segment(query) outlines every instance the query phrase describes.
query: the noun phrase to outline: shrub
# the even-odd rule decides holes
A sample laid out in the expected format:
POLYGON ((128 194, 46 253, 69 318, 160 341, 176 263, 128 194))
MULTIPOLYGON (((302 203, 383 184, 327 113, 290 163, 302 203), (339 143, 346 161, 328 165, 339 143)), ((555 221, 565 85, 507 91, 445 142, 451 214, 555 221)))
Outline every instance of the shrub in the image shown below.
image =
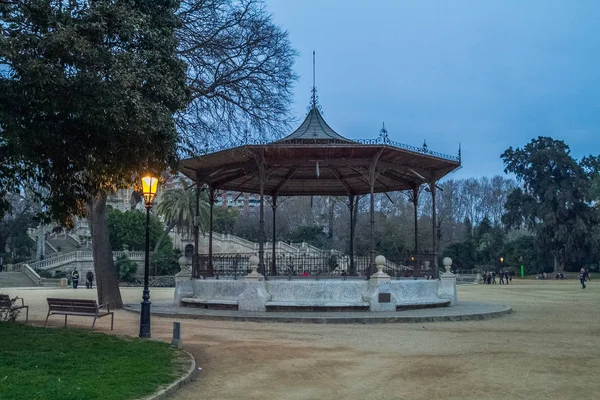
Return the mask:
POLYGON ((14 322, 16 319, 20 314, 21 310, 19 309, 13 309, 12 306, 14 306, 18 297, 14 297, 16 298, 10 299, 11 304, 11 308, 5 309, 0 309, 0 322, 14 322))
POLYGON ((127 282, 131 282, 135 279, 137 270, 137 264, 128 257, 127 255, 123 254, 117 258, 115 265, 117 272, 119 281, 127 282))
POLYGON ((44 270, 40 270, 36 272, 38 273, 38 275, 42 278, 53 278, 54 276, 54 274, 50 271, 44 270))
POLYGON ((150 258, 150 267, 151 271, 153 271, 155 275, 173 275, 179 272, 180 268, 178 261, 182 254, 180 250, 174 249, 171 247, 166 248, 162 246, 160 250, 153 253, 150 258))
POLYGON ((58 279, 63 278, 67 278, 69 277, 66 271, 57 270, 53 272, 55 273, 54 274, 53 278, 58 279))

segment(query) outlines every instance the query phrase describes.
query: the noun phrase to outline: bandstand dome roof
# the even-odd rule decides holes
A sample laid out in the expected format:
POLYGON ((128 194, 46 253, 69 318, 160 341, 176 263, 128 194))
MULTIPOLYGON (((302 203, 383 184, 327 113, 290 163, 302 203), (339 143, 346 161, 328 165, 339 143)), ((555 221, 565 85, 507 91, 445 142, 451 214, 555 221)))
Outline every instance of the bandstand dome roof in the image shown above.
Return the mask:
POLYGON ((350 140, 335 132, 325 121, 315 101, 302 124, 291 134, 277 141, 266 143, 254 142, 242 143, 234 147, 219 149, 207 149, 206 154, 181 161, 181 172, 194 181, 207 184, 216 189, 260 194, 261 170, 263 178, 264 195, 294 196, 309 195, 358 195, 370 193, 372 187, 374 193, 388 192, 412 189, 422 184, 435 182, 461 165, 460 156, 451 156, 430 151, 425 145, 420 148, 392 142, 388 138, 384 128, 378 139, 364 140, 350 140))
POLYGON ((307 116, 303 122, 294 132, 275 143, 288 143, 296 141, 305 141, 325 143, 329 142, 350 143, 356 143, 346 138, 345 138, 334 131, 326 122, 319 111, 318 107, 312 106, 307 116))

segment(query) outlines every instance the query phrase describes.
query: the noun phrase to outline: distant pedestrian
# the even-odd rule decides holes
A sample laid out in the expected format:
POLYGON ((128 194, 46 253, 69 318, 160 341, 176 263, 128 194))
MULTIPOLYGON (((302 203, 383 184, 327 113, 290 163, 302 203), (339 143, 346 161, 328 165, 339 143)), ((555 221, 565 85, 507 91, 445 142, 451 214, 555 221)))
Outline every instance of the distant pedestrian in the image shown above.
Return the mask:
POLYGON ((75 268, 71 274, 71 276, 73 284, 73 288, 77 290, 79 278, 79 273, 75 268))
POLYGON ((93 272, 90 270, 89 269, 86 275, 86 288, 91 289, 93 288, 93 284, 94 276, 93 272))
POLYGON ((509 284, 509 274, 507 270, 504 270, 504 276, 506 285, 507 284, 509 284))
POLYGON ((583 268, 581 268, 579 276, 581 285, 582 285, 582 289, 585 289, 586 287, 585 283, 586 275, 586 270, 583 268))
POLYGON ((494 272, 496 271, 492 272, 492 284, 496 284, 496 272, 494 272))
POLYGON ((500 276, 499 284, 504 284, 504 275, 501 273, 499 274, 500 276))

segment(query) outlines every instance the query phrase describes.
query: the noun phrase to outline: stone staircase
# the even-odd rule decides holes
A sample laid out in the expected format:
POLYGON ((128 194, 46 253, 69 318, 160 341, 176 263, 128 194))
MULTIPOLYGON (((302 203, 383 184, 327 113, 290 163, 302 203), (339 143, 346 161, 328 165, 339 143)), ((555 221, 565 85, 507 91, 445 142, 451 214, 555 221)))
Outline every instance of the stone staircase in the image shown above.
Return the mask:
POLYGON ((68 253, 76 251, 81 247, 78 242, 73 236, 66 234, 55 234, 49 235, 46 239, 46 244, 50 245, 59 252, 64 253, 68 253))
POLYGON ((27 276, 25 272, 0 272, 0 288, 30 287, 38 286, 32 279, 27 276))

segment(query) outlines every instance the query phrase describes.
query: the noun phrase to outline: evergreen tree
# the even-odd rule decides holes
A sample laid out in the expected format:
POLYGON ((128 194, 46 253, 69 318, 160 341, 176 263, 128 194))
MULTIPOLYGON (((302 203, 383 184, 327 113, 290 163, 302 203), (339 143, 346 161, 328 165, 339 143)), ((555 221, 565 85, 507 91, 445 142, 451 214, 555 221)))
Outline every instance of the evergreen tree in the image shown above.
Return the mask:
POLYGON ((572 270, 577 269, 589 256, 596 244, 592 233, 598 222, 598 216, 592 206, 590 197, 592 180, 598 172, 589 167, 595 159, 589 158, 578 162, 571 156, 569 147, 562 141, 554 140, 548 137, 538 137, 522 148, 510 148, 501 155, 506 167, 505 171, 515 174, 522 187, 515 189, 509 196, 505 206, 506 210, 503 220, 507 227, 525 227, 533 233, 536 247, 554 257, 554 268, 556 272, 564 270, 568 266, 572 270))
POLYGON ((44 201, 47 213, 67 224, 70 216, 85 213, 85 205, 91 202, 90 213, 99 302, 119 308, 122 304, 111 253, 106 222, 106 194, 136 181, 136 177, 147 170, 162 171, 175 163, 178 137, 173 118, 175 112, 185 109, 190 99, 186 82, 186 66, 176 55, 175 29, 180 25, 176 13, 180 2, 167 0, 148 0, 124 1, 100 0, 91 2, 52 0, 33 0, 26 2, 9 1, 1 3, 2 36, 0 43, 0 63, 4 68, 0 78, 0 153, 10 153, 9 167, 3 167, 3 180, 9 182, 32 181, 50 190, 44 201))

